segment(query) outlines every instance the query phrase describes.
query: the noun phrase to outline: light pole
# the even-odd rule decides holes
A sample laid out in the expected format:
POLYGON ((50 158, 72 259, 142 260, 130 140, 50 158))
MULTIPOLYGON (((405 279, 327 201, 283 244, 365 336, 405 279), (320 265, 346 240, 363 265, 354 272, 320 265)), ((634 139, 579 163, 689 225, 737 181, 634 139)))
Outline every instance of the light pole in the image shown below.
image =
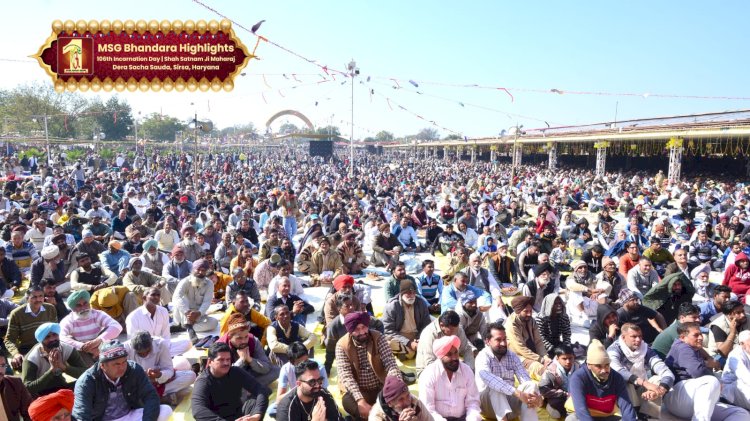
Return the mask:
POLYGON ((353 58, 347 66, 348 71, 351 78, 351 124, 350 147, 350 161, 349 176, 353 178, 354 166, 354 147, 353 143, 354 131, 354 77, 360 73, 359 67, 356 67, 356 63, 353 58))
POLYGON ((521 154, 518 149, 518 138, 521 133, 521 129, 524 125, 519 126, 516 122, 516 125, 511 128, 515 131, 514 137, 512 161, 511 178, 511 186, 515 177, 517 168, 521 163, 521 154))

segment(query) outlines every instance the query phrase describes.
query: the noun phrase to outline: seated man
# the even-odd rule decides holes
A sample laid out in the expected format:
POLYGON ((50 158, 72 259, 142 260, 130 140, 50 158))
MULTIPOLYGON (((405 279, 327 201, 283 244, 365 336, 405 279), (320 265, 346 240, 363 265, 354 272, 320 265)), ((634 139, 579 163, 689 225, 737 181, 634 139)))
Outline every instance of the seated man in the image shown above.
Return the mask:
POLYGON ((427 300, 430 305, 430 313, 440 313, 440 301, 443 289, 443 281, 440 276, 434 273, 435 269, 434 261, 427 259, 422 262, 422 272, 416 278, 418 293, 427 300))
POLYGON ((380 267, 385 267, 390 270, 399 261, 399 257, 402 250, 402 246, 397 238, 391 234, 390 225, 387 223, 381 223, 378 228, 380 233, 373 237, 372 250, 373 250, 370 262, 373 266, 380 267))
MULTIPOLYGON (((56 289, 56 282, 52 279, 42 279, 39 285, 42 287, 44 294, 44 302, 53 305, 56 309, 58 321, 65 317, 71 311, 66 307, 64 299, 56 289)), ((0 329, 0 335, 2 335, 2 331, 0 329)))
POLYGON ((719 362, 701 352, 703 345, 703 335, 700 330, 700 324, 688 322, 680 325, 678 329, 679 339, 675 341, 670 350, 665 361, 667 365, 675 375, 675 384, 671 391, 663 398, 664 408, 677 417, 697 420, 734 421, 750 419, 750 414, 744 409, 719 402, 721 387, 719 380, 714 376, 713 371, 720 368, 719 362))
POLYGON ((305 326, 292 320, 291 312, 287 306, 283 305, 279 305, 273 309, 274 316, 274 320, 271 325, 267 328, 266 334, 270 355, 271 361, 280 366, 288 361, 288 346, 295 342, 303 342, 310 351, 317 342, 317 335, 306 330, 305 326))
POLYGON ((419 244, 416 232, 414 228, 410 226, 408 216, 403 216, 400 221, 400 223, 394 226, 392 233, 397 239, 401 245, 402 250, 409 252, 421 252, 423 247, 419 244))
POLYGON ((432 351, 436 359, 426 366, 419 377, 419 397, 426 410, 436 419, 475 421, 481 421, 479 394, 472 369, 459 359, 459 351, 462 341, 456 336, 443 336, 432 343, 432 351))
POLYGON ((396 262, 391 275, 386 281, 385 288, 385 301, 386 303, 399 294, 400 286, 404 283, 408 283, 414 286, 415 290, 418 290, 416 279, 406 273, 405 262, 396 262))
POLYGON ((278 402, 278 411, 275 418, 280 421, 302 420, 306 417, 311 421, 343 421, 344 419, 339 412, 338 407, 332 396, 327 390, 327 381, 317 362, 312 360, 306 360, 293 368, 296 386, 281 398, 278 402))
POLYGON ((571 345, 571 323, 565 311, 565 305, 561 297, 554 293, 545 297, 542 303, 541 312, 537 314, 536 321, 548 357, 552 358, 554 354, 554 349, 561 345, 571 345))
POLYGON ((611 362, 611 368, 618 372, 628 384, 627 388, 630 399, 636 413, 660 419, 660 407, 662 403, 662 398, 671 388, 674 382, 674 376, 661 359, 642 338, 641 328, 631 323, 626 323, 621 328, 621 335, 618 341, 614 343, 606 350, 611 362))
POLYGON ((433 343, 440 338, 447 336, 455 336, 459 338, 461 345, 459 351, 464 363, 473 369, 474 365, 474 356, 477 351, 471 342, 467 339, 463 330, 460 326, 460 319, 458 315, 455 311, 450 310, 440 315, 438 319, 432 322, 421 331, 418 342, 416 360, 416 371, 418 376, 426 366, 438 358, 433 352, 433 343))
POLYGON ((37 342, 35 336, 36 329, 43 324, 48 322, 57 323, 57 316, 55 308, 50 304, 44 303, 44 296, 41 287, 37 286, 30 286, 26 293, 27 303, 25 306, 20 306, 12 310, 7 320, 7 332, 4 338, 4 344, 8 355, 12 356, 11 365, 16 371, 21 369, 24 356, 37 342))
POLYGON ((352 304, 356 311, 364 311, 356 295, 353 295, 354 282, 354 278, 349 275, 339 275, 334 279, 333 284, 334 293, 329 293, 325 300, 323 310, 325 325, 328 325, 339 314, 336 305, 336 300, 339 295, 348 295, 352 296, 352 304))
POLYGON ((127 316, 138 307, 138 302, 134 294, 125 286, 112 286, 95 291, 91 296, 91 308, 103 311, 116 320, 124 327, 127 316))
POLYGON ((5 355, 0 352, 0 364, 6 368, 0 371, 0 388, 2 388, 2 399, 0 399, 0 409, 3 410, 7 420, 25 420, 34 419, 31 410, 32 397, 20 378, 13 376, 6 375, 6 370, 8 366, 8 361, 5 355))
POLYGON ((183 338, 171 338, 171 333, 173 326, 170 325, 169 312, 164 306, 160 305, 161 299, 161 290, 153 287, 145 290, 142 300, 143 304, 127 316, 125 324, 127 333, 130 339, 136 332, 143 331, 148 332, 151 336, 160 338, 169 345, 170 353, 172 357, 186 353, 192 346, 190 340, 183 338))
POLYGON ((73 311, 60 322, 61 332, 60 337, 61 341, 70 345, 79 351, 86 367, 91 367, 97 360, 100 346, 107 341, 117 338, 123 329, 119 323, 104 312, 99 310, 92 310, 89 303, 90 297, 87 291, 80 290, 71 293, 67 299, 67 304, 73 311))
POLYGON ((617 315, 620 325, 627 323, 633 323, 639 326, 642 330, 644 341, 652 344, 656 337, 666 326, 660 324, 658 313, 651 309, 642 305, 640 296, 628 289, 621 290, 618 302, 621 306, 617 311, 617 315))
POLYGON ((518 296, 513 299, 511 304, 514 311, 504 323, 507 332, 508 346, 521 361, 526 371, 540 378, 551 361, 547 354, 544 343, 539 332, 539 328, 532 316, 533 312, 532 306, 533 298, 522 296, 518 296))
POLYGON ((102 268, 107 269, 118 276, 120 279, 127 271, 131 255, 126 251, 122 249, 122 242, 115 240, 111 240, 108 244, 108 250, 104 251, 100 256, 102 268))
POLYGON ((2 274, 0 278, 4 282, 0 282, 0 293, 5 298, 10 298, 21 285, 22 277, 20 270, 14 261, 6 256, 5 248, 0 247, 0 271, 2 274))
POLYGON ((315 311, 312 305, 306 302, 300 297, 291 293, 291 281, 287 278, 282 278, 277 285, 277 293, 274 297, 270 298, 266 305, 266 316, 270 318, 273 309, 281 305, 287 306, 291 312, 294 321, 302 325, 306 325, 307 315, 315 311))
POLYGON ((717 285, 713 290, 712 299, 702 303, 699 305, 700 309, 700 321, 701 326, 706 327, 716 318, 720 316, 723 305, 730 300, 732 292, 728 286, 722 285, 717 285))
POLYGON ((637 420, 636 413, 628 395, 626 380, 616 371, 611 371, 610 359, 602 343, 594 339, 589 345, 586 358, 586 364, 574 372, 568 380, 573 409, 566 403, 566 408, 569 413, 565 421, 591 420, 600 421, 624 420, 633 421, 637 420), (615 417, 615 413, 618 408, 621 415, 615 417))
POLYGON ((250 325, 245 319, 244 315, 235 312, 229 319, 228 324, 228 330, 226 334, 222 335, 218 341, 228 343, 231 352, 233 365, 243 368, 252 374, 256 381, 265 386, 269 386, 279 376, 279 367, 272 364, 268 357, 263 350, 260 340, 251 334, 249 330, 250 325))
POLYGON ((225 301, 229 307, 235 299, 235 295, 240 291, 244 292, 247 298, 251 298, 253 302, 252 306, 255 311, 260 311, 261 307, 261 295, 256 282, 252 279, 248 278, 244 270, 244 269, 238 267, 233 269, 232 274, 233 280, 227 285, 225 293, 225 301))
POLYGON ((385 329, 385 335, 393 352, 399 359, 406 360, 414 358, 418 349, 419 339, 419 333, 430 324, 431 320, 427 303, 422 299, 417 297, 415 286, 409 282, 402 282, 399 295, 387 302, 382 318, 385 329))
POLYGON ((382 390, 379 394, 376 403, 372 406, 370 414, 370 419, 377 420, 386 420, 390 418, 390 414, 399 414, 400 419, 419 421, 430 421, 434 419, 426 409, 423 403, 411 394, 406 383, 402 380, 401 376, 387 376, 382 390))
POLYGON ((353 274, 362 274, 362 269, 368 266, 367 258, 357 240, 357 234, 354 232, 348 232, 343 237, 343 241, 336 248, 340 256, 343 265, 342 268, 342 273, 350 275, 353 274))
POLYGON ((59 248, 53 244, 44 248, 37 259, 32 262, 31 268, 30 283, 37 286, 45 276, 55 280, 59 292, 64 293, 70 291, 70 285, 65 284, 65 276, 66 274, 64 266, 60 258, 59 248))
POLYGON ((339 388, 343 394, 342 405, 345 411, 356 421, 364 421, 368 419, 372 408, 378 398, 379 393, 382 389, 387 376, 400 376, 401 373, 388 343, 380 332, 370 329, 370 315, 365 312, 353 312, 346 315, 344 324, 348 333, 339 340, 336 346, 336 363, 339 388))
MULTIPOLYGON (((182 246, 177 245, 173 247, 171 254, 171 258, 167 263, 162 266, 161 276, 167 279, 169 290, 174 293, 180 281, 190 276, 192 272, 192 261, 187 260, 185 256, 185 252, 182 246)), ((150 248, 144 248, 147 252, 142 255, 147 268, 151 259, 151 255, 147 250, 156 250, 157 256, 153 258, 160 262, 160 259, 158 255, 162 253, 155 247, 150 248)))
POLYGON ((533 307, 535 312, 539 312, 542 308, 542 302, 546 296, 553 295, 558 295, 559 287, 553 279, 551 279, 551 275, 554 269, 549 263, 545 263, 536 265, 533 270, 534 278, 522 286, 521 295, 534 298, 533 307))
POLYGON ((537 385, 532 381, 518 356, 514 352, 509 350, 505 327, 499 320, 490 324, 485 335, 485 348, 477 354, 475 363, 476 367, 475 378, 479 392, 481 413, 483 417, 504 420, 514 417, 524 421, 535 421, 539 419, 535 409, 542 405, 543 401, 537 385), (519 383, 518 387, 514 386, 517 378, 519 383))
POLYGON ((738 301, 730 300, 722 306, 722 314, 709 324, 708 347, 709 354, 720 362, 723 367, 730 352, 734 349, 740 346, 738 336, 743 331, 750 330, 750 322, 744 309, 744 305, 738 301))
POLYGON ((254 421, 262 421, 268 405, 268 396, 272 393, 269 389, 256 381, 251 374, 239 367, 233 366, 230 348, 226 343, 216 342, 209 348, 206 368, 199 375, 194 386, 191 401, 192 415, 196 421, 231 420, 254 421))
POLYGON ((700 322, 700 311, 699 307, 691 303, 682 303, 678 311, 678 316, 676 320, 659 334, 654 341, 651 347, 663 360, 668 353, 674 341, 678 339, 677 329, 680 324, 691 322, 700 322))
POLYGON ((63 377, 63 372, 74 379, 78 379, 88 368, 84 363, 78 351, 68 344, 59 341, 60 325, 56 323, 44 323, 36 329, 35 336, 38 342, 29 352, 24 359, 21 377, 28 391, 35 397, 52 393, 62 388, 72 389, 76 380, 69 382, 63 377))
POLYGON ((153 337, 146 331, 131 332, 131 339, 124 344, 128 354, 128 359, 140 365, 159 396, 164 401, 176 405, 177 401, 177 394, 188 389, 195 382, 196 374, 192 371, 188 360, 182 357, 178 357, 176 365, 170 355, 169 342, 161 338, 153 337))
POLYGON ((171 417, 172 410, 168 405, 159 405, 159 398, 147 375, 141 366, 132 361, 128 361, 128 353, 124 345, 115 339, 102 344, 99 354, 99 361, 85 372, 75 384, 75 400, 72 415, 75 420, 165 421, 171 417))
POLYGON ((729 355, 721 377, 722 389, 721 396, 730 403, 750 411, 750 331, 743 331, 738 335, 740 346, 732 350, 729 355))
POLYGON ((483 337, 486 327, 486 322, 483 314, 478 308, 477 301, 478 297, 471 291, 465 291, 459 298, 459 305, 455 306, 455 311, 458 315, 460 319, 460 326, 463 330, 467 338, 474 346, 478 350, 483 349, 484 345, 483 337))
POLYGON ((441 311, 454 310, 459 302, 459 298, 464 292, 469 291, 477 298, 480 311, 484 312, 489 310, 493 302, 490 293, 484 290, 468 284, 468 275, 462 272, 459 272, 454 275, 451 283, 445 287, 441 299, 441 311))
POLYGON ((297 379, 295 369, 299 365, 308 361, 312 361, 319 365, 320 377, 322 380, 322 389, 328 389, 329 385, 327 373, 323 367, 311 359, 307 348, 301 342, 297 342, 290 345, 288 352, 289 361, 282 366, 278 378, 278 384, 276 400, 269 411, 269 415, 276 413, 276 406, 293 385, 296 384, 297 379))
POLYGON ((174 316, 175 322, 186 329, 191 340, 195 344, 199 339, 196 332, 212 332, 218 325, 218 321, 214 318, 208 316, 207 312, 213 297, 213 283, 205 276, 210 264, 202 258, 192 263, 192 274, 179 282, 173 296, 174 316))
POLYGON ((336 250, 331 248, 330 240, 326 237, 319 238, 319 248, 312 254, 310 276, 313 283, 317 285, 330 286, 334 278, 342 273, 343 267, 343 263, 339 254, 336 250))
POLYGON ((10 242, 5 244, 5 255, 16 264, 23 277, 28 278, 30 274, 32 262, 38 258, 38 252, 32 243, 24 241, 23 238, 25 234, 23 229, 20 226, 12 229, 10 242))
POLYGON ((92 264, 92 257, 87 254, 78 254, 78 268, 72 272, 70 277, 72 290, 85 290, 91 293, 115 284, 117 280, 117 275, 112 272, 108 269, 99 264, 92 264))
POLYGON ((225 313, 220 322, 220 335, 224 335, 228 330, 228 322, 232 314, 238 313, 243 315, 248 322, 250 327, 250 333, 257 338, 261 338, 261 344, 266 344, 266 328, 271 325, 271 320, 250 305, 248 295, 244 290, 240 290, 234 295, 234 299, 225 313))
POLYGON ((656 311, 663 316, 666 324, 669 325, 676 319, 679 306, 682 302, 692 303, 695 289, 691 281, 680 272, 672 274, 663 278, 658 284, 654 286, 647 292, 643 298, 644 305, 656 311))
MULTIPOLYGON (((32 420, 42 419, 59 420, 65 420, 70 419, 74 402, 74 392, 70 389, 62 389, 55 392, 38 398, 31 403, 28 407, 28 413, 32 420)), ((10 412, 6 408, 6 413, 10 412)))
POLYGON ((136 297, 142 297, 147 289, 154 287, 160 289, 161 305, 166 306, 171 302, 172 296, 171 292, 167 286, 167 279, 147 271, 143 271, 143 261, 139 258, 131 258, 129 265, 129 270, 123 278, 123 285, 127 287, 136 297))
MULTIPOLYGON (((336 294, 336 304, 338 315, 327 324, 324 339, 326 350, 326 356, 324 368, 326 372, 330 372, 335 358, 335 352, 337 341, 347 333, 344 323, 346 314, 353 312, 357 312, 362 311, 356 307, 354 299, 356 298, 352 295, 336 294)), ((378 319, 374 318, 370 318, 369 328, 376 330, 382 334, 384 331, 383 323, 378 319)))

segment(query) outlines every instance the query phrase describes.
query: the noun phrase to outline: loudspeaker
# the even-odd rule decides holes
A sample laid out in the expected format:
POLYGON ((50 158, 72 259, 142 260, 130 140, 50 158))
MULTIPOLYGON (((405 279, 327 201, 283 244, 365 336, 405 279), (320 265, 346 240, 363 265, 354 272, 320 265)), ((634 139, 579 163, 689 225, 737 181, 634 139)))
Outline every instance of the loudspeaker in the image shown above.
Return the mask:
POLYGON ((377 150, 376 146, 372 145, 367 145, 366 148, 366 152, 369 154, 376 154, 377 150))
POLYGON ((309 146, 309 152, 310 156, 319 156, 328 158, 333 155, 333 141, 310 141, 309 146))
POLYGON ((383 146, 377 146, 377 154, 379 155, 383 155, 384 151, 384 150, 383 146))

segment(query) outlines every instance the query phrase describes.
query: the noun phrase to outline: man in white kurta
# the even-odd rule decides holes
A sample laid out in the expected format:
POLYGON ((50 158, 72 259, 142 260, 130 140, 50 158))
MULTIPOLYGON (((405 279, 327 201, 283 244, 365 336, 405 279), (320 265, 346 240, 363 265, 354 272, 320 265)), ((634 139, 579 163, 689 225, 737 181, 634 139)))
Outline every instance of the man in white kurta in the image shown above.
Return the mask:
POLYGON ((184 353, 189 350, 192 346, 189 339, 183 338, 171 338, 169 315, 167 309, 160 305, 161 289, 153 287, 147 289, 144 294, 143 299, 144 304, 129 314, 126 320, 126 329, 130 340, 137 331, 146 331, 154 337, 159 337, 169 344, 170 355, 173 357, 184 353))
POLYGON ((189 362, 184 357, 179 357, 179 366, 174 365, 169 350, 169 344, 160 338, 152 338, 148 332, 140 331, 124 344, 128 352, 129 359, 139 364, 151 381, 156 386, 164 385, 162 396, 167 396, 181 391, 190 387, 196 379, 196 374, 191 370, 189 362))

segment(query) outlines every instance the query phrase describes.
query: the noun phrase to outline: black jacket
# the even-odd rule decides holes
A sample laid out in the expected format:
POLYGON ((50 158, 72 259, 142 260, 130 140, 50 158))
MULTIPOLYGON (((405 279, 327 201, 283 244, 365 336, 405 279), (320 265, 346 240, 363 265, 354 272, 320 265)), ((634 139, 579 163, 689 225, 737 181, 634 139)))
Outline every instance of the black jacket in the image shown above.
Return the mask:
MULTIPOLYGON (((297 395, 297 388, 295 387, 285 394, 279 402, 277 406, 277 413, 275 419, 278 421, 295 421, 308 419, 308 414, 312 414, 312 410, 317 401, 317 397, 305 408, 297 395)), ((326 414, 325 419, 328 421, 343 421, 344 419, 339 412, 337 405, 330 393, 323 388, 321 395, 323 397, 326 408, 326 414)))
POLYGON ((226 376, 219 378, 212 376, 208 369, 203 370, 194 384, 191 403, 193 417, 197 421, 231 421, 243 416, 242 411, 243 407, 242 394, 243 389, 250 393, 249 399, 255 399, 257 403, 256 409, 261 415, 265 414, 268 404, 268 397, 271 390, 257 382, 250 373, 239 367, 232 366, 226 376))

